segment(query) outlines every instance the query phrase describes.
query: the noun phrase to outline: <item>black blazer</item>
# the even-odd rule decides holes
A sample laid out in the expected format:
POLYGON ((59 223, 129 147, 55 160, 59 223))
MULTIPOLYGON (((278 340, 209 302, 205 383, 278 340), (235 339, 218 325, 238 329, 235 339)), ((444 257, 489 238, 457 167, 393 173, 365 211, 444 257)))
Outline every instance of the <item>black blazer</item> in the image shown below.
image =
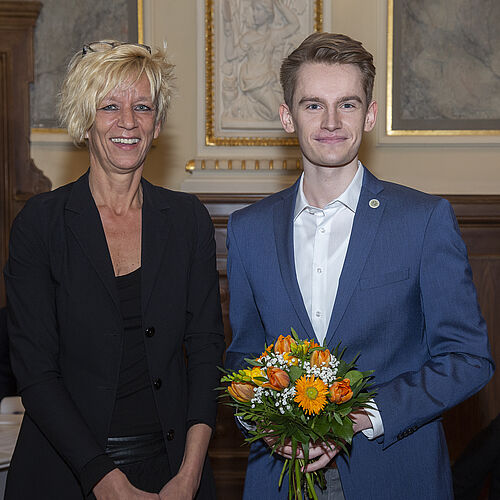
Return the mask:
POLYGON ((0 308, 0 400, 8 396, 12 396, 16 395, 16 382, 11 367, 9 351, 7 327, 7 308, 0 308))
MULTIPOLYGON (((86 485, 85 464, 104 452, 116 394, 121 357, 123 328, 112 265, 99 214, 90 192, 87 173, 76 182, 30 199, 14 222, 11 233, 9 259, 4 272, 9 306, 9 328, 12 364, 26 412, 9 472, 6 498, 82 498, 82 485, 86 485)), ((213 226, 206 210, 195 196, 155 187, 143 179, 142 271, 142 313, 148 364, 172 472, 176 473, 183 459, 187 421, 215 424, 216 396, 214 389, 218 384, 218 371, 224 347, 213 226)))

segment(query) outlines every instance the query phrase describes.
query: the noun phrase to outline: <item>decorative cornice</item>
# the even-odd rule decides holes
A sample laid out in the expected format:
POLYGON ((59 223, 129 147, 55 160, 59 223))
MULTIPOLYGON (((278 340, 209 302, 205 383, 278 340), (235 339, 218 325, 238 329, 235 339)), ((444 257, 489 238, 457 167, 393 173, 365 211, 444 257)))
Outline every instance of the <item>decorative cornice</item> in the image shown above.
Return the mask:
POLYGON ((38 17, 40 11, 43 3, 34 1, 28 2, 0 1, 0 24, 3 28, 8 27, 14 29, 18 26, 34 26, 38 17))

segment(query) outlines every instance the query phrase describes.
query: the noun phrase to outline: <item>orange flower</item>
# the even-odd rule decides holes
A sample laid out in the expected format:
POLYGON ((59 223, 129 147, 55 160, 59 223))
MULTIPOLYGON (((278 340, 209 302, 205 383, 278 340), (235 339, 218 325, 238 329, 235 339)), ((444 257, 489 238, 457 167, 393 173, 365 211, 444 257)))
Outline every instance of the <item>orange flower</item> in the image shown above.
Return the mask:
POLYGON ((296 345, 296 341, 289 335, 285 337, 284 338, 281 334, 274 345, 274 352, 278 354, 282 353, 291 352, 291 350, 292 346, 296 345))
POLYGON ((266 369, 269 382, 264 384, 264 387, 268 387, 272 389, 280 391, 284 389, 289 386, 290 380, 288 374, 284 371, 278 368, 274 367, 270 367, 266 369))
POLYGON ((319 414, 323 409, 327 402, 326 397, 328 393, 328 389, 322 380, 313 376, 309 377, 304 375, 298 379, 295 384, 296 390, 296 395, 294 399, 305 412, 311 414, 319 414))
POLYGON ((303 340, 299 346, 293 351, 300 355, 306 355, 312 348, 317 347, 321 347, 313 340, 303 340))
POLYGON ((330 361, 330 357, 331 357, 330 353, 328 349, 324 349, 326 350, 319 350, 313 351, 311 355, 310 362, 311 366, 316 366, 320 367, 323 363, 327 365, 330 361))
POLYGON ((309 340, 304 340, 303 342, 306 347, 307 345, 308 350, 316 347, 320 347, 320 345, 316 343, 313 339, 309 340))
POLYGON ((248 402, 253 398, 254 394, 254 386, 250 384, 246 383, 242 383, 232 382, 230 386, 228 386, 228 391, 233 398, 240 402, 248 402))
POLYGON ((257 361, 259 361, 264 357, 270 354, 273 350, 273 344, 270 344, 265 350, 257 359, 257 361))
POLYGON ((352 389, 351 391, 350 383, 349 379, 345 378, 345 379, 334 382, 332 386, 329 389, 330 394, 330 398, 333 402, 337 404, 341 404, 348 401, 352 398, 353 394, 352 389))

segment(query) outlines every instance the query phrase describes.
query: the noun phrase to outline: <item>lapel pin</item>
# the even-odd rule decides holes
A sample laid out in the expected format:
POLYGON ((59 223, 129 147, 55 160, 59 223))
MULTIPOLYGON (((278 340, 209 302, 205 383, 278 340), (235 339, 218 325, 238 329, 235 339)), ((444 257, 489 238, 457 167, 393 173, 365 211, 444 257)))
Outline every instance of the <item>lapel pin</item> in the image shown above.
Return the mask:
POLYGON ((378 199, 371 199, 369 202, 369 206, 374 209, 378 208, 380 205, 380 203, 378 199))

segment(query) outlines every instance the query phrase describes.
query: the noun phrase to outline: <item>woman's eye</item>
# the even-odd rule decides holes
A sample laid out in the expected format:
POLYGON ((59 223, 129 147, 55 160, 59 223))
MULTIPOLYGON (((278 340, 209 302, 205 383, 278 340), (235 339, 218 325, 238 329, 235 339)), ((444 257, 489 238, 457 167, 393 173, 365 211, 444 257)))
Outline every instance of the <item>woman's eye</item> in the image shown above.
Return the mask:
POLYGON ((152 108, 149 106, 144 104, 140 104, 134 107, 138 111, 150 111, 152 108))
POLYGON ((101 110, 110 111, 116 110, 119 108, 114 104, 110 104, 105 106, 104 105, 101 109, 100 107, 101 110))

